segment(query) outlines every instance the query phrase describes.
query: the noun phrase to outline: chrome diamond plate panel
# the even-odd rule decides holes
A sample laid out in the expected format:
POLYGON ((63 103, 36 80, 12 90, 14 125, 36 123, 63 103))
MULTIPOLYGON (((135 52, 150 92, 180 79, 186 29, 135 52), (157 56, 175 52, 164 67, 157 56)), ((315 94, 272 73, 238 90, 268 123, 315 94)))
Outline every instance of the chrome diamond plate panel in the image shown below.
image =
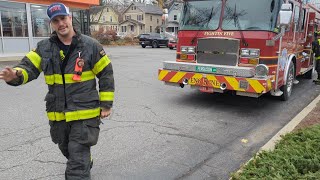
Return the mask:
POLYGON ((196 63, 188 63, 182 62, 168 61, 164 61, 163 64, 163 68, 169 70, 185 71, 190 72, 204 73, 211 74, 223 75, 241 77, 245 77, 249 78, 250 77, 254 77, 255 73, 255 71, 254 67, 243 67, 233 66, 215 65, 196 63), (207 69, 213 70, 214 68, 214 71, 207 71, 207 69), (203 69, 205 71, 199 71, 199 69, 203 69))

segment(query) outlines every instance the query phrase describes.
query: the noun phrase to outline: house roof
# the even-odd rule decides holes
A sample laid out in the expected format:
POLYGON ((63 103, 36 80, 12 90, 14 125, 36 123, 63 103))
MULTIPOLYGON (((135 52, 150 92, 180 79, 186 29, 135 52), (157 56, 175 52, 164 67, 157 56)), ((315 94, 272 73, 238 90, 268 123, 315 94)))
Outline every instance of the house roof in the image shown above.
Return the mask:
POLYGON ((101 12, 101 10, 105 7, 101 6, 92 6, 91 8, 90 6, 89 13, 92 14, 96 14, 100 12, 101 12))
POLYGON ((172 4, 168 11, 169 12, 171 12, 173 10, 182 10, 183 3, 177 2, 176 2, 172 4))
POLYGON ((91 15, 92 14, 96 14, 100 12, 101 14, 102 12, 102 10, 106 8, 108 8, 112 9, 112 10, 115 14, 120 15, 121 13, 119 12, 111 6, 110 5, 106 5, 104 6, 95 6, 91 7, 89 11, 91 15))
POLYGON ((133 5, 135 6, 143 12, 147 14, 152 14, 161 15, 163 14, 163 10, 159 7, 154 5, 146 4, 142 3, 132 2, 130 6, 126 9, 125 9, 124 13, 133 5))
POLYGON ((126 22, 130 22, 136 24, 144 25, 144 23, 131 19, 128 19, 120 23, 119 24, 119 25, 125 23, 126 22))

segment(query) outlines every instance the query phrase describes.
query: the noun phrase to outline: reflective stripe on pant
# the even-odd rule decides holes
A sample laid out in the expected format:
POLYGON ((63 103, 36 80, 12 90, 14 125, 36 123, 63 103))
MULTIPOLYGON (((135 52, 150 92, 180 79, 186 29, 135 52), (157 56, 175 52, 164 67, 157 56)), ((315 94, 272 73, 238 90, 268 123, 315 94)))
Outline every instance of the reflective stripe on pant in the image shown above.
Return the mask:
POLYGON ((91 160, 90 147, 97 143, 100 129, 99 127, 100 123, 100 118, 96 118, 92 119, 68 122, 62 121, 49 121, 50 127, 50 134, 53 142, 58 145, 63 155, 68 159, 67 164, 65 175, 66 180, 90 180, 90 164, 91 160))

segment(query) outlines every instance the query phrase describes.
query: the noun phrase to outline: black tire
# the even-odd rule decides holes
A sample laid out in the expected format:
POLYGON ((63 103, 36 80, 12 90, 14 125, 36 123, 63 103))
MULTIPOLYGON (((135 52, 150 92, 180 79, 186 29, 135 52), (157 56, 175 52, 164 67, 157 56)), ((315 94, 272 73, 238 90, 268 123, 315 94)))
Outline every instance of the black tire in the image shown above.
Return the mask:
POLYGON ((293 82, 295 78, 295 70, 293 62, 290 62, 289 69, 287 73, 287 77, 286 84, 281 87, 280 89, 283 93, 280 97, 281 100, 283 101, 287 101, 291 95, 292 93, 293 86, 293 82))
POLYGON ((145 49, 146 45, 141 45, 143 49, 144 47, 145 49))
POLYGON ((303 77, 307 79, 312 79, 313 71, 313 69, 311 69, 306 73, 305 73, 303 77))
POLYGON ((158 48, 159 47, 157 41, 153 41, 152 44, 152 48, 158 48))
POLYGON ((170 50, 174 49, 172 48, 174 47, 169 47, 170 50))

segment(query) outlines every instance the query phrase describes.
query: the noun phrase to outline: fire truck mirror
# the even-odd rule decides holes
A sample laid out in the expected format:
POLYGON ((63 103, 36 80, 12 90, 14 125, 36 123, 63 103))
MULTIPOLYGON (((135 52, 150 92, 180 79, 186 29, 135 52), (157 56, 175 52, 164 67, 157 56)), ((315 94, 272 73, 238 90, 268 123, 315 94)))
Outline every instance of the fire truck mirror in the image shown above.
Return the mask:
POLYGON ((285 26, 289 25, 291 19, 292 13, 292 8, 291 4, 282 4, 281 9, 279 13, 280 22, 280 26, 285 26))

